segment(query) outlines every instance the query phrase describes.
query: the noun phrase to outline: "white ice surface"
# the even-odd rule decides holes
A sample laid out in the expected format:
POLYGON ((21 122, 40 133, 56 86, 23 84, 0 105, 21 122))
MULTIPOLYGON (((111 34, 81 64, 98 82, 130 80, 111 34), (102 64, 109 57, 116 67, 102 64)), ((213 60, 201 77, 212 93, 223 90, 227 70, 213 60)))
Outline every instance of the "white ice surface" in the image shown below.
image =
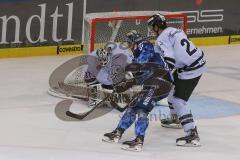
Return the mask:
MULTIPOLYGON (((201 139, 202 147, 196 148, 181 148, 175 146, 175 139, 184 134, 182 130, 174 130, 160 127, 160 122, 151 122, 146 138, 143 152, 139 153, 122 151, 118 144, 108 144, 101 142, 103 133, 110 131, 115 127, 119 119, 118 113, 110 113, 103 117, 87 122, 65 122, 57 119, 54 113, 54 108, 56 104, 60 99, 52 97, 47 94, 49 76, 54 69, 61 64, 73 56, 65 56, 61 57, 43 57, 12 59, 0 59, 0 73, 1 77, 0 82, 0 160, 96 160, 151 160, 155 159, 172 160, 240 160, 240 115, 229 117, 210 119, 198 119, 197 122, 201 139)), ((204 75, 194 93, 196 95, 202 95, 225 100, 240 104, 240 47, 239 45, 233 45, 229 46, 207 47, 204 48, 208 66, 212 72, 215 67, 233 67, 239 70, 236 74, 234 73, 229 77, 223 76, 230 71, 220 70, 221 74, 207 73, 204 75)), ((124 135, 123 140, 126 140, 133 136, 133 127, 124 135)), ((87 109, 83 105, 79 105, 79 108, 87 109)))

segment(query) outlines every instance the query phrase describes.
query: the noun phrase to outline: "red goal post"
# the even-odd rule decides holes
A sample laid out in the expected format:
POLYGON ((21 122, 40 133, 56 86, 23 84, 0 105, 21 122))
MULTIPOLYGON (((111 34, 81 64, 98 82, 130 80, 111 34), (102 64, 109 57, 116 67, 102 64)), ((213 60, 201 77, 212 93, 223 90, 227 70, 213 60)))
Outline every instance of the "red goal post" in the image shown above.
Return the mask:
POLYGON ((109 41, 116 42, 123 42, 125 38, 126 33, 133 29, 139 32, 145 37, 149 36, 149 31, 147 25, 147 21, 150 17, 150 16, 154 14, 159 13, 163 14, 166 18, 168 25, 182 29, 186 32, 187 28, 187 17, 185 14, 179 13, 164 12, 156 11, 131 11, 127 12, 113 12, 95 13, 91 13, 86 15, 84 23, 85 28, 84 33, 85 31, 84 42, 84 51, 88 53, 99 47, 103 46, 103 44, 109 41))

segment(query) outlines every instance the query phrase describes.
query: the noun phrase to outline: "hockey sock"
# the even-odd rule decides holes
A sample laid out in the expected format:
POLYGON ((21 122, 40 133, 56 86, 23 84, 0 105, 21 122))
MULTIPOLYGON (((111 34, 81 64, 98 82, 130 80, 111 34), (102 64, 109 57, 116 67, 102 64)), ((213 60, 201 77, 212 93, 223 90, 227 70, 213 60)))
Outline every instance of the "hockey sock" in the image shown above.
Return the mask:
POLYGON ((121 128, 126 130, 127 129, 133 124, 136 118, 136 111, 132 108, 128 108, 121 119, 119 123, 117 128, 121 128))
POLYGON ((176 112, 176 108, 175 110, 173 103, 174 99, 173 95, 174 91, 174 86, 171 90, 167 99, 168 99, 168 104, 170 111, 171 115, 177 114, 176 112))
POLYGON ((138 113, 138 118, 135 124, 135 134, 138 136, 144 136, 149 124, 148 113, 144 112, 143 110, 139 110, 138 113))
POLYGON ((183 100, 178 98, 174 98, 173 104, 175 109, 176 109, 177 114, 182 126, 183 126, 184 131, 188 134, 188 130, 189 132, 190 130, 195 128, 195 126, 193 118, 191 111, 189 107, 187 107, 187 105, 186 101, 183 100))

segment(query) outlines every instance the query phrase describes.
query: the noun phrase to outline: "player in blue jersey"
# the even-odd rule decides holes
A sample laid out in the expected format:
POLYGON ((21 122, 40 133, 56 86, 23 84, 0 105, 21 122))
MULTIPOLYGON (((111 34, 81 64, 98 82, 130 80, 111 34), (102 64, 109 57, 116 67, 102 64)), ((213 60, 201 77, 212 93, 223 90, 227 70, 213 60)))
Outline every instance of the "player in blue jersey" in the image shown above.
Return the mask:
POLYGON ((136 32, 138 31, 133 30, 127 34, 129 47, 132 51, 134 56, 134 62, 142 64, 150 62, 154 62, 157 63, 163 67, 166 67, 166 64, 163 59, 160 55, 155 53, 153 45, 150 41, 142 39, 141 35, 136 32))
POLYGON ((143 145, 145 134, 149 124, 148 114, 153 108, 156 102, 163 98, 167 97, 168 94, 171 88, 171 84, 170 82, 171 77, 166 64, 161 56, 157 53, 154 50, 153 44, 147 40, 143 39, 141 35, 137 31, 133 30, 127 34, 127 41, 129 47, 133 53, 134 57, 133 63, 126 67, 126 70, 130 70, 134 68, 134 78, 124 81, 115 87, 116 92, 121 92, 126 90, 133 85, 143 85, 143 93, 137 96, 133 102, 129 106, 122 117, 116 129, 109 133, 104 134, 103 141, 108 142, 119 142, 125 130, 128 129, 135 121, 135 132, 136 136, 135 140, 123 142, 123 149, 130 150, 141 151, 143 145), (161 86, 161 88, 154 88, 157 86, 161 86))

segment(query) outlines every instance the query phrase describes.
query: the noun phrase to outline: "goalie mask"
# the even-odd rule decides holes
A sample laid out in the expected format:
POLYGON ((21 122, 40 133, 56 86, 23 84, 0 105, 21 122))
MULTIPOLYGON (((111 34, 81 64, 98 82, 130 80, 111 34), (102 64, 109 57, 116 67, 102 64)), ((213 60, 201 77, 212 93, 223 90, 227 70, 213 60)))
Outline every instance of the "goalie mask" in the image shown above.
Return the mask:
POLYGON ((101 66, 105 66, 110 60, 111 48, 107 48, 107 49, 100 48, 99 50, 98 48, 96 52, 97 58, 101 66))

